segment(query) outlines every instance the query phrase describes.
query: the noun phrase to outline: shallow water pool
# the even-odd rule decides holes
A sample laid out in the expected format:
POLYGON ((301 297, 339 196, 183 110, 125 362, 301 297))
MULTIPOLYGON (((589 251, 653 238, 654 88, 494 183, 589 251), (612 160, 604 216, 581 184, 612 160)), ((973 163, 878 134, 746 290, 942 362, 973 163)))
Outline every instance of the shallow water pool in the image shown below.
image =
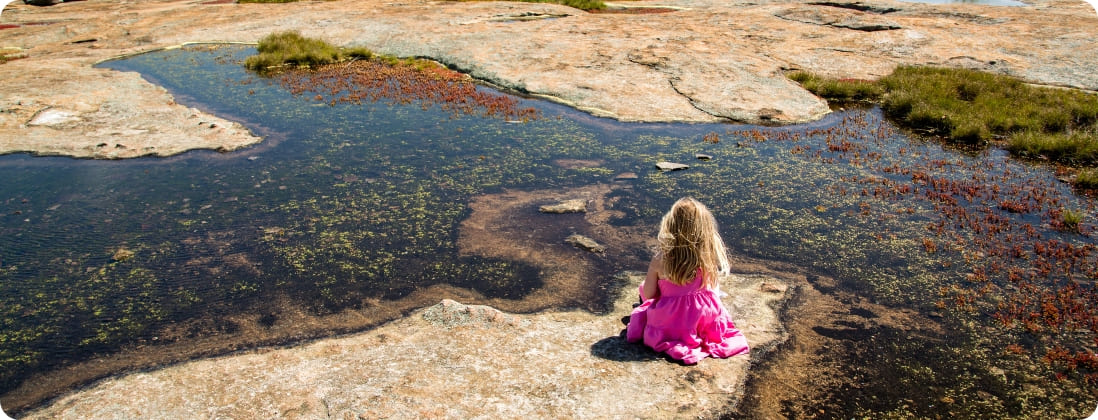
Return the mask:
MULTIPOLYGON (((719 219, 725 239, 737 254, 799 267, 805 272, 837 279, 838 288, 881 304, 930 314, 955 328, 958 340, 992 355, 1017 349, 1039 355, 1056 347, 1077 351, 1095 345, 1092 318, 1096 277, 1093 200, 1076 195, 1047 169, 1015 162, 999 151, 961 152, 907 136, 873 108, 836 112, 815 123, 781 128, 719 124, 647 124, 610 122, 541 100, 514 98, 540 112, 540 118, 525 122, 452 112, 430 104, 374 102, 340 104, 292 94, 276 82, 245 72, 239 62, 255 50, 239 47, 196 47, 141 55, 102 65, 120 71, 137 71, 185 103, 240 122, 267 139, 259 146, 231 153, 196 151, 169 158, 99 161, 17 155, 0 157, 0 374, 0 393, 35 386, 32 375, 127 351, 143 356, 115 368, 142 367, 186 358, 364 329, 439 300, 440 289, 519 312, 568 307, 605 312, 611 291, 600 280, 622 270, 643 270, 644 243, 607 244, 625 251, 600 256, 589 287, 555 295, 543 272, 527 262, 468 254, 459 249, 460 227, 476 197, 510 191, 561 191, 602 184, 614 186, 606 199, 615 214, 608 225, 651 230, 675 198, 691 195, 708 204, 719 219), (1064 306, 1060 325, 1029 330, 1027 324, 1052 322, 1039 314, 1045 302, 1064 306), (1085 215, 1079 232, 1065 232, 1055 224, 1065 208, 1085 215), (690 164, 685 171, 661 172, 654 165, 663 160, 690 164), (999 341, 987 340, 977 331, 994 331, 999 341), (171 348, 167 358, 150 355, 171 348)), ((1045 385, 1059 390, 1044 403, 1076 406, 1074 398, 1094 392, 1088 369, 1069 371, 1037 359, 1030 362, 1045 385)), ((923 378, 944 389, 965 388, 975 373, 956 372, 923 378)), ((1024 395, 1015 390, 994 388, 1007 414, 1024 395)), ((547 223, 532 211, 513 215, 530 226, 547 223)), ((917 415, 941 415, 951 408, 922 404, 917 415)), ((849 408, 851 414, 884 410, 885 402, 849 408)), ((1017 358, 993 358, 980 363, 1010 367, 1017 358)), ((917 369, 931 363, 914 354, 904 362, 917 369)), ((924 390, 911 397, 931 402, 940 396, 924 390)), ((76 383, 110 373, 110 369, 72 380, 76 383)), ((586 228, 573 219, 559 231, 586 228)))

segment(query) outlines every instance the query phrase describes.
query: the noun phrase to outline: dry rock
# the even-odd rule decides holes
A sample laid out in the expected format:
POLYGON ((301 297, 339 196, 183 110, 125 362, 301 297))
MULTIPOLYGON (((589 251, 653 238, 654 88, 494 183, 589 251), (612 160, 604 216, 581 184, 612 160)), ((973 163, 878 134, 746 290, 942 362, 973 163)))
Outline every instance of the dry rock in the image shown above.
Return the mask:
POLYGON ((115 418, 171 419, 184 418, 563 418, 631 418, 671 412, 678 418, 713 417, 738 398, 752 363, 786 339, 776 309, 786 294, 761 292, 760 284, 784 281, 761 275, 733 275, 722 278, 723 301, 752 347, 752 354, 725 359, 705 359, 693 367, 668 362, 645 346, 623 341, 621 317, 629 314, 644 273, 635 272, 620 276, 621 292, 611 313, 600 315, 578 310, 518 315, 506 314, 491 308, 445 301, 368 332, 327 339, 289 348, 266 348, 110 378, 26 414, 22 419, 115 418))
POLYGON ((1002 7, 961 4, 934 5, 882 0, 869 5, 859 2, 740 2, 683 0, 630 2, 631 6, 659 5, 674 8, 673 12, 647 15, 593 14, 560 5, 499 2, 394 2, 371 0, 256 5, 178 0, 121 3, 104 0, 93 0, 38 7, 13 1, 2 13, 6 23, 20 26, 3 30, 3 48, 20 54, 0 67, 0 151, 101 158, 124 158, 148 155, 166 156, 197 148, 231 151, 262 141, 240 125, 176 104, 170 95, 134 74, 91 68, 97 61, 196 41, 253 42, 276 30, 293 30, 340 45, 366 47, 384 54, 432 58, 501 87, 564 103, 597 115, 628 121, 792 123, 814 120, 829 112, 825 103, 783 76, 786 70, 803 69, 831 77, 877 79, 901 64, 969 67, 1018 77, 1032 83, 1098 90, 1098 14, 1084 2, 1062 0, 1027 0, 1028 7, 1002 7), (64 112, 36 122, 35 117, 46 110, 64 112))

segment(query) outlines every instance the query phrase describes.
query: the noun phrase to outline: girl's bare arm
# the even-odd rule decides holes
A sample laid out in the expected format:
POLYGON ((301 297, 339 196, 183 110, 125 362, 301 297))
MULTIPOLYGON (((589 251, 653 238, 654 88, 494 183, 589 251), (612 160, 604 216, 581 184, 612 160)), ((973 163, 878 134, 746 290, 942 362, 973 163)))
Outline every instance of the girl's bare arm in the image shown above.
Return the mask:
POLYGON ((643 299, 646 300, 659 297, 658 281, 660 272, 662 268, 662 254, 657 254, 652 260, 649 265, 646 277, 642 286, 641 294, 643 299))

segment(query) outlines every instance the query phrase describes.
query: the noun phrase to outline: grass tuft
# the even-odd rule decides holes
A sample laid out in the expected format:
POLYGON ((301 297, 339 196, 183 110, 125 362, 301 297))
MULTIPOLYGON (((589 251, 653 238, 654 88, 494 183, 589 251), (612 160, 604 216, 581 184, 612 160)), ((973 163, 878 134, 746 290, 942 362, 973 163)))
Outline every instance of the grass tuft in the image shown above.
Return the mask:
POLYGON ((289 67, 294 68, 309 68, 343 61, 356 58, 369 58, 373 56, 372 52, 364 48, 342 49, 321 40, 303 37, 299 33, 292 31, 269 34, 261 39, 257 48, 259 54, 247 58, 244 63, 246 68, 261 73, 273 73, 289 67))
POLYGON ((1092 168, 1087 168, 1079 171, 1075 178, 1074 185, 1080 188, 1094 190, 1098 190, 1098 169, 1092 168))
MULTIPOLYGON (((839 101, 862 100, 878 100, 887 115, 902 125, 940 136, 953 143, 970 146, 982 146, 993 143, 1005 148, 1017 157, 1046 159, 1056 163, 1078 166, 1098 165, 1098 95, 1077 90, 1033 86, 1011 77, 966 69, 902 66, 876 82, 824 78, 805 72, 794 72, 788 76, 810 91, 826 99, 839 101)), ((1076 185, 1088 188, 1098 187, 1098 171, 1085 169, 1078 175, 1076 185)))
POLYGON ((926 129, 960 143, 973 145, 986 144, 1000 138, 1007 138, 1020 133, 1062 133, 1073 129, 1091 126, 1098 120, 1098 96, 1074 90, 1035 87, 1011 77, 964 69, 901 66, 878 82, 886 92, 882 106, 891 116, 912 127, 926 129))
POLYGON ((1032 130, 1011 135, 1006 145, 1007 150, 1016 155, 1028 158, 1042 158, 1061 163, 1077 165, 1092 164, 1098 163, 1098 136, 1093 131, 1075 130, 1068 132, 1044 133, 1032 130))
POLYGON ((1062 228, 1064 231, 1075 232, 1079 232, 1079 226, 1082 221, 1083 215, 1082 211, 1077 211, 1070 209, 1063 209, 1061 220, 1062 224, 1062 228))
POLYGON ((801 84, 804 88, 817 95, 831 100, 842 101, 856 101, 877 100, 883 93, 882 88, 875 82, 866 80, 850 79, 832 79, 820 77, 807 72, 798 71, 788 74, 789 78, 801 84))

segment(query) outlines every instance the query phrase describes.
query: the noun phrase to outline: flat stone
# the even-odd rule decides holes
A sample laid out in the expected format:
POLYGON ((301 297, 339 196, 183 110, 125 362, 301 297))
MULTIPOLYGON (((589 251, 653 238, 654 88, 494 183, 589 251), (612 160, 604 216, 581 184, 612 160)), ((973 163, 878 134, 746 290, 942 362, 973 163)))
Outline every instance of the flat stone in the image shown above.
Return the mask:
POLYGON ((697 153, 695 156, 697 159, 702 160, 711 160, 713 156, 706 154, 697 153))
POLYGON ((662 171, 672 171, 688 169, 690 167, 684 164, 678 163, 669 162, 663 161, 665 162, 657 162, 656 167, 662 171))
POLYGON ((638 179, 638 175, 633 172, 626 172, 616 175, 614 178, 615 181, 621 181, 634 180, 638 179))
POLYGON ((544 205, 539 207, 539 211, 543 213, 563 214, 566 213, 583 213, 587 211, 587 200, 583 199, 572 199, 568 200, 565 200, 555 204, 549 205, 544 205))
POLYGON ((566 240, 566 242, 578 248, 584 249, 596 253, 600 253, 605 251, 605 247, 589 237, 577 234, 571 234, 566 240))

